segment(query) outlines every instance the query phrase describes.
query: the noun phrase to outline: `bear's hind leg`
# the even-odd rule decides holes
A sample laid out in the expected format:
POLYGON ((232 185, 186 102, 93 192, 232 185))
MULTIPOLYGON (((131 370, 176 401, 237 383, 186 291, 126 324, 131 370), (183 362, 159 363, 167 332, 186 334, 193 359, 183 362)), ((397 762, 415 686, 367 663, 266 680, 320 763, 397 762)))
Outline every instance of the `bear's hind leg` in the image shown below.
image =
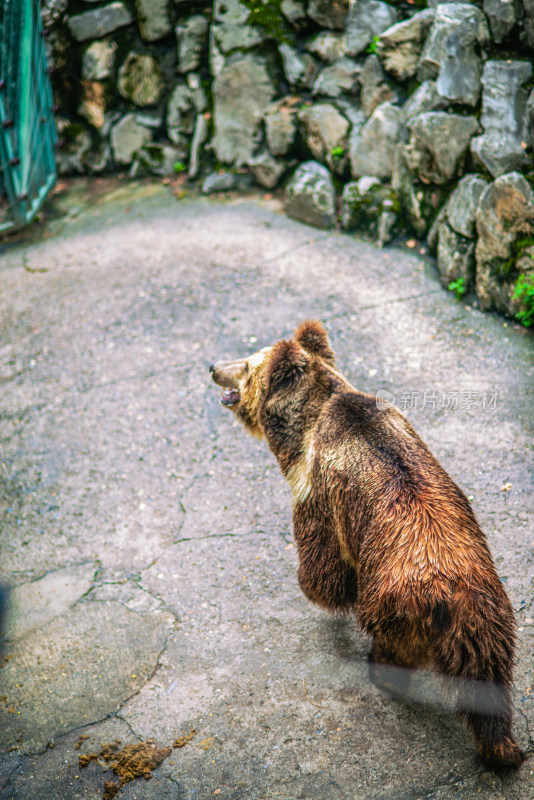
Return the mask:
POLYGON ((454 626, 454 632, 444 632, 436 639, 434 655, 435 665, 440 672, 459 680, 453 682, 452 688, 457 690, 457 715, 465 720, 475 740, 480 756, 490 766, 519 766, 524 758, 512 733, 513 708, 511 690, 514 655, 514 625, 512 609, 499 608, 500 618, 494 617, 487 606, 482 613, 472 615, 466 623, 454 626))
POLYGON ((369 669, 369 679, 379 689, 396 698, 402 699, 409 688, 413 664, 407 663, 407 659, 402 657, 402 653, 397 651, 391 642, 380 641, 375 637, 368 657, 369 669))

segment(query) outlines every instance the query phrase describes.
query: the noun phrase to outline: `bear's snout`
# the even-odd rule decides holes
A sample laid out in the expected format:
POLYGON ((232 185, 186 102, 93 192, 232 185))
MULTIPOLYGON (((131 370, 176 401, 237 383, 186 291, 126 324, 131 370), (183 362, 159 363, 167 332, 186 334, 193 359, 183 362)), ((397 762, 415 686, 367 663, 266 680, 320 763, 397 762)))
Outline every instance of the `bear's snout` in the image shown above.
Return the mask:
POLYGON ((247 369, 247 363, 245 359, 240 359, 233 361, 222 361, 216 362, 210 366, 210 371, 214 382, 221 387, 238 390, 241 380, 245 377, 247 369))
POLYGON ((224 406, 234 406, 240 401, 240 394, 239 390, 241 381, 245 376, 247 372, 247 361, 244 359, 233 361, 221 361, 210 365, 210 370, 214 382, 224 389, 221 401, 224 406))

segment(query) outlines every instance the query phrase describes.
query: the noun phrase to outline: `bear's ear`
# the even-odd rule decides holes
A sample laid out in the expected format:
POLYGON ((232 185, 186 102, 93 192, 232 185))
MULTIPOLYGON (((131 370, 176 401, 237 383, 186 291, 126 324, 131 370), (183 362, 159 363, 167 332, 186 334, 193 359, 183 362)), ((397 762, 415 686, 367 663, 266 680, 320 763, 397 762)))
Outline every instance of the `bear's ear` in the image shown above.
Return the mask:
POLYGON ((295 340, 305 349, 309 352, 319 356, 333 365, 335 361, 335 357, 329 343, 327 334, 321 322, 313 320, 305 320, 296 330, 294 336, 295 340))
POLYGON ((286 390, 294 386, 302 378, 306 371, 309 360, 306 355, 295 341, 280 340, 273 348, 266 370, 265 379, 268 392, 272 393, 286 390))

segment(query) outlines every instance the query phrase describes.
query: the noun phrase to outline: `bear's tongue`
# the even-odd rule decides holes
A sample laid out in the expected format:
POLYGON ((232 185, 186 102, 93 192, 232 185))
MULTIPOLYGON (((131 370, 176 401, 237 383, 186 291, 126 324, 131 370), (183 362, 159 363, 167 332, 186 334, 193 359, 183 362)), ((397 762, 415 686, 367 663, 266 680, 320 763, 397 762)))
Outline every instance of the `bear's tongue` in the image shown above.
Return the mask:
POLYGON ((240 396, 239 392, 233 389, 224 389, 222 394, 221 403, 226 406, 230 406, 236 404, 240 400, 240 396))

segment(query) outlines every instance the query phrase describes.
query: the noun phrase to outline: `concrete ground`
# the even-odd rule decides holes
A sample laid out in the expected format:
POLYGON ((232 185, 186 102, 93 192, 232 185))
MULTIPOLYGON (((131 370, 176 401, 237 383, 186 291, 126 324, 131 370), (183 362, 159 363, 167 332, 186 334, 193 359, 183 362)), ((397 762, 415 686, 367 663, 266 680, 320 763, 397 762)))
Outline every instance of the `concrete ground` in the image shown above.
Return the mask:
POLYGON ((433 265, 415 249, 377 248, 352 236, 321 232, 285 218, 277 200, 257 196, 223 199, 174 198, 167 187, 156 184, 108 185, 106 193, 80 183, 55 202, 67 213, 3 248, 0 263, 0 501, 3 577, 14 588, 0 679, 0 800, 101 798, 105 781, 117 780, 101 758, 80 769, 79 754, 99 753, 102 743, 121 739, 119 747, 151 739, 165 747, 195 729, 192 739, 166 756, 149 783, 140 777, 121 788, 119 800, 201 800, 208 797, 284 800, 387 800, 404 798, 522 800, 534 797, 534 534, 532 529, 533 335, 492 314, 484 315, 440 288, 433 265), (222 405, 207 369, 213 360, 247 354, 287 334, 309 316, 324 320, 341 368, 359 389, 388 391, 473 503, 517 613, 520 643, 515 688, 516 732, 529 757, 518 772, 491 773, 478 761, 471 739, 423 678, 410 703, 395 702, 368 683, 365 659, 370 644, 352 619, 332 618, 308 603, 297 586, 289 491, 267 446, 248 437, 222 405))

